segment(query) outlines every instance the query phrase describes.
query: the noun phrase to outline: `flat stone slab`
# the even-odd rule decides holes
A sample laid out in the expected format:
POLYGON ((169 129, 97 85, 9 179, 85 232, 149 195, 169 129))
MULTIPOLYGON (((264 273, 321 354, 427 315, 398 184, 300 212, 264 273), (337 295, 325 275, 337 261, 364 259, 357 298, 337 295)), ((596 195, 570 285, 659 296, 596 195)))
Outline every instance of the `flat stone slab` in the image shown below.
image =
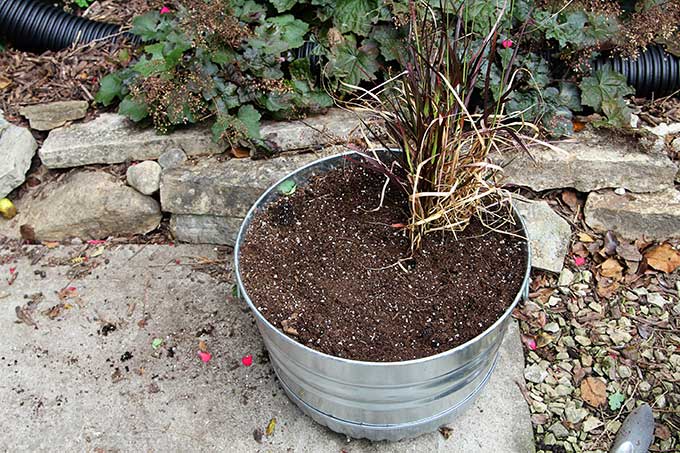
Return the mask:
POLYGON ((615 141, 607 137, 582 133, 576 139, 555 143, 557 148, 537 147, 531 148, 531 157, 524 151, 511 152, 495 159, 504 167, 504 183, 528 187, 537 191, 562 188, 573 188, 582 192, 587 192, 607 188, 617 188, 622 187, 633 192, 654 192, 673 187, 677 166, 664 154, 654 154, 642 152, 635 146, 627 142, 615 141))
POLYGON ((300 155, 280 156, 269 160, 229 159, 209 158, 196 163, 188 163, 162 172, 160 191, 162 210, 175 214, 208 215, 244 218, 252 205, 262 193, 273 184, 294 170, 319 158, 319 154, 309 153, 300 155))
POLYGON ((630 239, 644 238, 661 240, 680 237, 680 191, 672 189, 656 193, 646 194, 629 194, 619 195, 611 191, 589 194, 584 208, 585 222, 594 230, 602 232, 613 230, 625 238, 630 239))
MULTIPOLYGON (((117 114, 103 114, 91 122, 73 125, 53 130, 45 141, 39 155, 47 168, 64 168, 95 164, 111 164, 129 161, 156 160, 166 151, 180 148, 188 156, 219 154, 226 150, 225 146, 214 143, 209 128, 198 126, 178 130, 166 135, 159 135, 151 128, 144 128, 117 114)), ((305 150, 318 150, 324 147, 356 140, 360 140, 363 136, 360 128, 361 122, 355 113, 339 109, 330 109, 327 113, 299 120, 264 122, 261 128, 262 138, 274 152, 281 152, 305 150)))
MULTIPOLYGON (((397 451, 471 453, 525 453, 535 451, 528 409, 516 383, 523 383, 523 357, 518 331, 513 324, 501 349, 496 371, 478 401, 451 426, 453 432, 448 440, 438 433, 396 443, 349 440, 315 423, 290 402, 278 384, 253 319, 244 302, 230 298, 232 282, 207 275, 211 265, 205 261, 219 259, 211 246, 109 246, 103 254, 89 261, 97 264, 90 275, 73 280, 67 258, 79 255, 84 247, 59 247, 50 251, 40 246, 23 247, 32 256, 46 254, 32 266, 30 257, 7 258, 9 247, 0 250, 0 275, 7 276, 12 266, 18 274, 12 287, 0 280, 0 399, 0 417, 3 421, 3 447, 9 451, 131 451, 338 452, 342 451, 379 453, 397 451), (23 307, 30 301, 23 296, 41 292, 43 296, 30 317, 38 327, 17 323, 16 306, 23 307), (257 444, 252 434, 257 428, 264 431, 271 418, 277 418, 274 433, 257 444), (213 358, 206 364, 198 358, 199 342, 204 340, 213 358), (255 358, 252 367, 242 366, 241 358, 250 353, 255 358), (56 293, 66 287, 71 289, 61 301, 56 293), (156 350, 152 345, 155 338, 163 341, 156 350), (45 272, 45 279, 33 274, 36 270, 45 272), (62 302, 70 308, 52 309, 62 302)), ((228 266, 232 257, 226 256, 214 266, 228 266)))
POLYGON ((26 173, 30 167, 32 159, 37 149, 37 143, 28 129, 19 127, 11 124, 5 121, 0 110, 0 198, 3 198, 24 182, 26 173))
POLYGON ((359 140, 363 138, 361 130, 361 121, 357 113, 340 109, 330 109, 327 113, 303 119, 284 122, 279 121, 273 122, 266 122, 262 125, 260 133, 263 139, 275 152, 281 152, 308 149, 315 150, 326 146, 348 142, 354 139, 359 140))
POLYGON ((119 114, 103 114, 94 120, 86 123, 76 124, 51 131, 39 152, 43 164, 50 169, 65 168, 94 164, 112 164, 130 161, 155 160, 168 149, 180 148, 189 156, 216 154, 224 151, 225 147, 214 143, 209 129, 201 127, 182 129, 166 135, 159 135, 151 128, 138 126, 119 114))
POLYGON ((63 126, 69 121, 81 119, 85 117, 88 109, 88 102, 73 100, 71 101, 60 101, 23 107, 20 111, 20 114, 28 119, 32 129, 43 131, 48 131, 63 126))
POLYGON ((513 203, 524 218, 527 225, 532 253, 532 267, 560 273, 563 267, 565 257, 568 251, 571 234, 571 228, 565 220, 552 210, 548 203, 544 201, 528 203, 514 199, 513 203))
POLYGON ((208 244, 225 245, 234 246, 243 218, 206 215, 195 215, 173 214, 170 221, 170 232, 177 241, 196 244, 208 244))

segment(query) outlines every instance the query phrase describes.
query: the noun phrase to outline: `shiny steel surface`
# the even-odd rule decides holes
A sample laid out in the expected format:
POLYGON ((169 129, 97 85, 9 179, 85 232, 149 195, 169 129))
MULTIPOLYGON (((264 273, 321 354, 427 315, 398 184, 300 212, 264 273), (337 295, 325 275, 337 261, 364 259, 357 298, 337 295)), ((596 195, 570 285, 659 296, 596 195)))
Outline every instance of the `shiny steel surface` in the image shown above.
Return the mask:
MULTIPOLYGON (((254 214, 279 196, 276 188, 280 182, 292 178, 300 185, 311 176, 342 165, 346 162, 343 156, 357 154, 348 153, 321 159, 299 169, 267 190, 253 206, 244 220, 234 248, 236 278, 239 292, 252 310, 270 356, 274 369, 289 397, 310 417, 333 430, 352 437, 376 440, 397 440, 433 431, 450 421, 475 399, 488 380, 495 365, 497 354, 513 310, 521 298, 528 295, 530 264, 526 268, 522 289, 501 318, 478 337, 454 349, 432 356, 411 361, 380 363, 349 360, 331 356, 311 349, 291 339, 265 319, 250 299, 241 279, 239 261, 239 250, 254 214)), ((531 260, 530 249, 527 244, 527 264, 531 260)), ((515 213, 526 233, 526 228, 521 217, 515 213)))

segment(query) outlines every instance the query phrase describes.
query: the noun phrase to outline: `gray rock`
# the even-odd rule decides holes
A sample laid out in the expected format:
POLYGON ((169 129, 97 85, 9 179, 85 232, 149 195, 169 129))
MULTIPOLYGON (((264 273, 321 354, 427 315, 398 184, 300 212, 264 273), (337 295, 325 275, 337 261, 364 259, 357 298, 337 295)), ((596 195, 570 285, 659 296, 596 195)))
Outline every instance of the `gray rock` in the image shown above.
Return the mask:
POLYGON ((166 151, 158 157, 158 161, 159 165, 165 170, 166 169, 174 168, 180 165, 187 160, 186 153, 182 150, 178 148, 173 148, 166 151))
POLYGON ((0 112, 0 198, 3 198, 24 182, 26 173, 30 167, 31 161, 37 148, 37 143, 28 129, 19 127, 6 122, 2 116, 1 110, 0 112))
POLYGON ((597 231, 604 232, 612 229, 626 239, 635 239, 644 237, 650 239, 663 239, 680 237, 680 191, 671 189, 660 192, 648 194, 628 194, 624 196, 619 196, 610 191, 605 191, 601 193, 591 193, 588 197, 584 211, 586 224, 597 231))
POLYGON ((565 438, 569 436, 569 431, 565 428, 563 424, 559 422, 556 422, 547 429, 554 434, 558 439, 565 438))
POLYGON ((647 302, 663 309, 665 305, 669 303, 669 301, 663 297, 660 293, 650 293, 647 297, 647 302))
POLYGON ((517 200, 513 201, 520 214, 524 217, 527 224, 532 253, 532 267, 559 273, 561 272, 568 249, 571 233, 571 229, 568 223, 551 209, 547 202, 543 201, 534 203, 529 203, 517 200))
POLYGON ((199 244, 212 244, 233 246, 243 219, 241 218, 204 215, 191 215, 173 214, 170 223, 170 229, 173 236, 177 241, 199 244))
POLYGON ((548 375, 547 371, 537 364, 527 366, 524 371, 524 376, 527 381, 538 384, 542 383, 548 375))
POLYGON ((579 134, 579 140, 557 143, 559 149, 547 148, 532 148, 531 156, 520 150, 507 154, 497 160, 504 168, 504 182, 529 187, 538 191, 560 188, 574 188, 579 191, 587 192, 604 188, 624 188, 633 192, 653 192, 672 187, 677 169, 671 160, 664 153, 652 154, 642 152, 632 145, 613 141, 609 139, 591 135, 579 134))
POLYGON ((361 128, 361 122, 357 113, 339 109, 330 109, 326 114, 310 117, 305 119, 286 122, 264 122, 261 131, 261 136, 272 149, 277 152, 308 149, 319 149, 325 146, 347 142, 353 138, 362 139, 361 128))
POLYGON ((155 160, 168 149, 181 148, 189 156, 214 154, 223 152, 226 148, 214 143, 210 132, 205 126, 179 130, 167 135, 158 135, 153 129, 140 127, 122 116, 115 114, 103 114, 96 119, 90 122, 73 125, 53 130, 46 139, 39 153, 43 163, 49 168, 65 168, 93 164, 109 164, 130 161, 155 160))
POLYGON ((655 135, 661 137, 665 137, 668 135, 672 135, 680 133, 680 123, 671 123, 670 125, 666 123, 662 123, 654 127, 644 127, 649 131, 655 135))
POLYGON ((27 216, 21 222, 32 227, 37 240, 53 240, 57 241, 72 237, 79 237, 85 239, 104 239, 111 236, 119 236, 148 233, 159 225, 161 218, 160 206, 153 198, 143 195, 131 188, 122 184, 112 175, 102 172, 80 172, 71 174, 60 185, 53 189, 47 188, 41 198, 31 203, 25 211, 27 216))
POLYGON ((136 165, 132 165, 127 169, 126 176, 127 183, 144 195, 151 195, 159 190, 161 175, 161 167, 157 162, 151 161, 145 161, 136 165))
POLYGON ((85 117, 88 107, 88 101, 61 101, 22 107, 19 113, 28 119, 32 129, 43 131, 51 130, 64 125, 69 121, 81 119, 85 117))
POLYGON ((563 268, 561 272, 560 273, 558 280, 558 287, 567 287, 571 285, 575 278, 574 274, 571 270, 567 268, 563 268))
POLYGON ((568 402, 565 408, 565 416, 568 422, 572 424, 576 424, 582 422, 589 413, 587 409, 581 408, 577 408, 573 402, 568 402))
POLYGON ((264 191, 277 181, 296 169, 319 158, 314 154, 302 154, 291 156, 283 156, 267 160, 233 159, 223 161, 213 158, 203 160, 194 165, 189 163, 162 173, 160 192, 163 211, 180 214, 206 215, 243 218, 251 206, 264 191))

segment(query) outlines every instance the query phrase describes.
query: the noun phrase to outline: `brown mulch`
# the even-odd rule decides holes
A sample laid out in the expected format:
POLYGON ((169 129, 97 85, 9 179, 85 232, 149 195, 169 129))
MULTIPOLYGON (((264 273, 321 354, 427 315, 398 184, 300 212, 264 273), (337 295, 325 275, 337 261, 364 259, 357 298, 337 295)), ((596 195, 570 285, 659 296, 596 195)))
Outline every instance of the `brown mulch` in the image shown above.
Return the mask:
MULTIPOLYGON (((98 89, 100 79, 111 72, 125 66, 133 54, 133 48, 127 43, 100 42, 66 49, 57 52, 47 51, 41 54, 25 52, 10 48, 0 53, 0 109, 4 110, 6 120, 17 123, 26 124, 18 112, 22 106, 56 101, 81 100, 92 102, 98 89)), ((107 0, 93 3, 86 11, 74 11, 92 19, 130 26, 132 17, 152 9, 159 8, 162 2, 155 0, 107 0)))
POLYGON ((241 258, 243 283, 252 301, 268 320, 300 343, 334 356, 373 362, 389 362, 416 359, 447 351, 479 335, 499 319, 520 291, 526 267, 526 241, 518 237, 489 230, 476 219, 456 238, 450 233, 425 235, 420 249, 410 258, 409 238, 398 224, 404 222, 407 208, 402 192, 396 188, 388 189, 383 206, 377 212, 385 177, 353 164, 313 179, 289 197, 281 199, 256 216, 243 246, 241 258))
POLYGON ((78 14, 93 20, 112 23, 120 24, 124 26, 130 25, 132 18, 151 10, 160 10, 166 2, 159 0, 106 0, 102 1, 96 1, 89 6, 86 10, 77 11, 77 7, 72 13, 78 14))

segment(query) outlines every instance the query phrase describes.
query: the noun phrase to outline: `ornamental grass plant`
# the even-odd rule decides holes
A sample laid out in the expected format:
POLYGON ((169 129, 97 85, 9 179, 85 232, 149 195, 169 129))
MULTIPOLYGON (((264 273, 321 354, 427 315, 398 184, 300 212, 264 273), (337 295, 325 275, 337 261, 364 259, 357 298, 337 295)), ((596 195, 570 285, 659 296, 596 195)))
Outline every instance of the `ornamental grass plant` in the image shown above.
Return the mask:
MULTIPOLYGON (((512 64, 517 54, 517 45, 502 66, 506 68, 500 76, 500 86, 495 86, 491 74, 500 58, 497 49, 504 44, 500 28, 503 11, 487 35, 480 40, 466 27, 470 22, 464 2, 457 6, 449 0, 443 0, 434 8, 431 2, 411 0, 409 6, 408 41, 401 66, 405 69, 373 89, 364 89, 359 86, 345 85, 361 94, 349 105, 381 119, 385 126, 387 139, 378 141, 383 149, 395 144, 402 150, 395 162, 388 162, 372 150, 378 143, 372 143, 367 152, 369 162, 402 188, 408 197, 410 216, 405 228, 410 235, 412 252, 419 248, 423 235, 437 231, 462 232, 475 215, 491 229, 498 229, 508 222, 513 222, 508 193, 497 184, 500 168, 491 162, 490 154, 512 148, 521 147, 526 150, 524 139, 535 140, 536 127, 519 119, 519 115, 506 115, 504 109, 513 80, 512 64)), ((367 122, 363 122, 373 137, 379 136, 367 122)))

